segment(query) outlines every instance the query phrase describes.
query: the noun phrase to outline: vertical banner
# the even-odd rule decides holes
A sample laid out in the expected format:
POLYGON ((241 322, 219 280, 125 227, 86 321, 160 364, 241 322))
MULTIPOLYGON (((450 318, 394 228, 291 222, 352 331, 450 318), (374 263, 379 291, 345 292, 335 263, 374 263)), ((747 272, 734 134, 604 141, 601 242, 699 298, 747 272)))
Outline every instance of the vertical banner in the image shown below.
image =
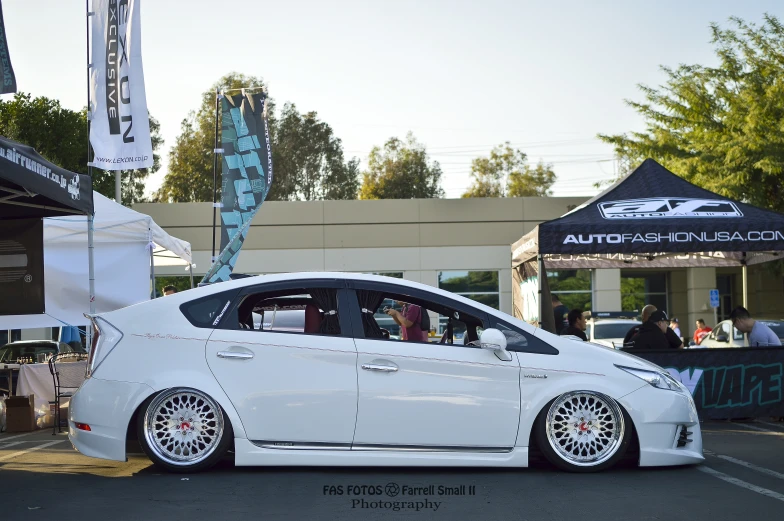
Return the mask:
POLYGON ((91 130, 90 141, 94 150, 93 166, 106 170, 127 170, 152 167, 153 159, 141 54, 141 34, 139 8, 140 0, 92 0, 93 11, 91 36, 90 105, 91 130))
POLYGON ((220 282, 229 280, 254 216, 266 198, 273 179, 272 155, 267 114, 266 94, 262 92, 249 94, 244 92, 239 94, 222 96, 221 105, 221 139, 223 147, 221 197, 221 252, 202 282, 220 282))
POLYGON ((0 65, 2 68, 2 85, 0 85, 0 94, 15 93, 17 90, 15 75, 12 67, 7 43, 4 19, 2 9, 2 3, 0 0, 0 65))
POLYGON ((8 219, 0 221, 0 293, 0 315, 19 315, 45 313, 44 274, 43 219, 8 219))

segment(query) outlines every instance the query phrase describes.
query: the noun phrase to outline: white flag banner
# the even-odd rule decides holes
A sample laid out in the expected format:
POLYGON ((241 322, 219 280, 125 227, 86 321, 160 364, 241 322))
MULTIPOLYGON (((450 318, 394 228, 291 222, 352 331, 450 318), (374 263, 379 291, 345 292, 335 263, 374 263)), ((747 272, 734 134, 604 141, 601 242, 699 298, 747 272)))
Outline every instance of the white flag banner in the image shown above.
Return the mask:
POLYGON ((127 170, 152 167, 153 159, 141 54, 141 35, 139 9, 140 0, 92 0, 92 15, 90 88, 91 98, 90 108, 91 126, 90 141, 94 150, 93 166, 106 170, 127 170))

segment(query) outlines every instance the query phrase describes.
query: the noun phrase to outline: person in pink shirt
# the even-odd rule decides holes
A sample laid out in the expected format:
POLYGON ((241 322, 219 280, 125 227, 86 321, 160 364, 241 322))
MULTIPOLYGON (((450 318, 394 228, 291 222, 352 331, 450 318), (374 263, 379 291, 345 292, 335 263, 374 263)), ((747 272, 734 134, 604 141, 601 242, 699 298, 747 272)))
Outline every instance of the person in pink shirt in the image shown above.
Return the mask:
POLYGON ((428 342, 428 332, 421 329, 421 316, 423 312, 421 307, 413 304, 409 304, 401 301, 396 301, 398 305, 402 307, 402 312, 392 309, 387 310, 387 314, 391 316, 397 324, 401 326, 401 336, 402 340, 416 342, 428 342))

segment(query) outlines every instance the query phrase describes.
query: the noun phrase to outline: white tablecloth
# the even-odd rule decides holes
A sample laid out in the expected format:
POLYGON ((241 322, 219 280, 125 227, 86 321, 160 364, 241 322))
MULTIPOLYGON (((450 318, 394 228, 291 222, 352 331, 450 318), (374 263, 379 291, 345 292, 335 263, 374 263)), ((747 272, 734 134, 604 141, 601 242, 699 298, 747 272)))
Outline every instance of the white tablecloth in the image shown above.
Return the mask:
MULTIPOLYGON (((55 391, 53 378, 50 372, 48 363, 37 363, 35 364, 22 364, 19 370, 19 375, 15 394, 18 396, 27 396, 31 394, 35 394, 35 405, 36 409, 43 408, 48 409, 48 404, 55 401, 55 391)), ((80 361, 58 364, 58 370, 62 376, 65 371, 72 372, 83 375, 86 371, 87 361, 80 361)), ((61 376, 61 383, 65 381, 61 376)))

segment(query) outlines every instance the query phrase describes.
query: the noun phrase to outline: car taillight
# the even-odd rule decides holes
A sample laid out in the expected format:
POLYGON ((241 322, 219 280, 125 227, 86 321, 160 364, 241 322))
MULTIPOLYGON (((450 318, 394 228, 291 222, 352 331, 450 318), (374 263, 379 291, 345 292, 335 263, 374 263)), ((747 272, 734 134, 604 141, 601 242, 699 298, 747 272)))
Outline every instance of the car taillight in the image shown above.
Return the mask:
POLYGON ((93 332, 92 345, 88 356, 87 373, 88 378, 92 374, 111 351, 120 341, 123 336, 122 332, 103 318, 95 316, 88 316, 92 322, 93 332))

